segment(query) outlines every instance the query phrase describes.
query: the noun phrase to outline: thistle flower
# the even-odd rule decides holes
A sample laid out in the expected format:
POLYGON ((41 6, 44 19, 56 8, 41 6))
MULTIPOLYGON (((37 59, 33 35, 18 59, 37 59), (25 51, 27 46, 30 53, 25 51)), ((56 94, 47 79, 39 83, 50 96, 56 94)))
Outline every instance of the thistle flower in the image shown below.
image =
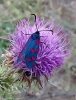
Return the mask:
POLYGON ((31 34, 37 31, 36 26, 35 24, 31 25, 30 26, 30 22, 24 19, 24 20, 18 22, 16 26, 16 28, 14 32, 14 34, 10 34, 9 36, 9 40, 11 44, 11 45, 6 53, 6 54, 3 55, 5 58, 4 64, 8 66, 12 66, 11 67, 7 73, 8 75, 14 73, 19 73, 19 75, 14 81, 20 80, 23 81, 27 82, 28 86, 30 87, 33 80, 34 83, 34 79, 36 83, 38 83, 42 88, 42 83, 40 79, 43 75, 48 81, 48 76, 52 76, 50 75, 52 74, 54 69, 60 67, 64 64, 65 60, 65 59, 69 54, 68 49, 67 47, 69 42, 67 42, 67 36, 63 33, 61 29, 59 28, 55 30, 54 28, 55 28, 54 22, 50 23, 51 22, 45 22, 45 20, 44 19, 40 20, 38 17, 36 20, 36 23, 39 31, 42 30, 53 30, 53 34, 52 36, 51 32, 47 31, 41 31, 39 35, 44 37, 40 37, 40 41, 42 42, 44 42, 39 44, 39 50, 36 61, 34 62, 36 63, 34 67, 33 67, 31 71, 29 68, 28 69, 25 63, 21 61, 22 62, 16 63, 16 62, 20 53, 22 50, 24 46, 28 40, 29 39, 29 35, 25 35, 27 34, 31 34))

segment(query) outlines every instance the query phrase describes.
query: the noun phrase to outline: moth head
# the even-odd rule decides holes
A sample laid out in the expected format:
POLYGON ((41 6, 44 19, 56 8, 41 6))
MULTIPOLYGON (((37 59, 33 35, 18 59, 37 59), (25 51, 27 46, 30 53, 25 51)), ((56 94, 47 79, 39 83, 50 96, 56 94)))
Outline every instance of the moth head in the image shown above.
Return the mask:
POLYGON ((35 39, 40 39, 40 35, 39 31, 36 31, 36 32, 32 34, 32 39, 37 40, 35 39))

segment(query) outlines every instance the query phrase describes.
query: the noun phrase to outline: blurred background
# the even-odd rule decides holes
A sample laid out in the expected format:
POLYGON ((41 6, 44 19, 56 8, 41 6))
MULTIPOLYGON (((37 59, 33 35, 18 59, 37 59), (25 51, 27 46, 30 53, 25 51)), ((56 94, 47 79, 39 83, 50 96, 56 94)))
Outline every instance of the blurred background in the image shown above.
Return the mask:
MULTIPOLYGON (((68 60, 64 66, 65 67, 60 68, 49 81, 49 84, 46 89, 43 90, 43 94, 45 93, 46 95, 46 97, 42 97, 44 96, 42 95, 40 95, 40 98, 42 98, 37 100, 50 100, 50 98, 52 97, 49 95, 53 94, 50 92, 52 87, 52 92, 53 90, 55 94, 56 91, 69 92, 67 93, 72 92, 72 94, 71 95, 76 92, 76 49, 76 28, 76 0, 0 0, 0 37, 7 37, 7 34, 5 33, 13 33, 14 29, 15 29, 15 25, 17 21, 26 18, 30 18, 30 14, 33 13, 37 15, 41 18, 43 17, 47 20, 49 19, 50 21, 54 20, 56 24, 62 27, 63 27, 65 33, 67 33, 70 41, 70 48, 72 51, 70 56, 68 59, 68 60), (45 91, 47 88, 47 92, 46 94, 45 91), (49 86, 50 88, 48 88, 49 86)), ((7 78, 4 77, 4 73, 7 71, 7 68, 0 66, 0 100, 25 100, 25 99, 29 100, 30 96, 24 96, 24 91, 26 88, 26 86, 24 86, 22 87, 18 82, 14 84, 12 84, 13 77, 11 76, 10 76, 7 78)), ((4 49, 7 49, 8 45, 9 47, 9 42, 5 40, 1 39, 0 40, 0 64, 1 64, 3 59, 1 56, 5 51, 4 49)), ((60 100, 64 100, 64 99, 63 95, 59 95, 55 100, 60 100)), ((66 100, 75 100, 75 98, 68 98, 70 97, 69 94, 66 100)), ((30 100, 34 100, 35 97, 32 97, 34 98, 30 100)), ((61 94, 66 94, 64 93, 63 93, 61 94)), ((52 100, 53 100, 55 99, 51 99, 52 100)))

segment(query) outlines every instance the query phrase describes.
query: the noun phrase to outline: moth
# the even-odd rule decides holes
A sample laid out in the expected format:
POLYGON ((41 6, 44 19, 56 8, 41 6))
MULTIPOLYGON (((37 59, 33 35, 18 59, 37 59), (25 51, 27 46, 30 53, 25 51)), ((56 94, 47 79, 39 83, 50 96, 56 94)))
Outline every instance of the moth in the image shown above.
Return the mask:
MULTIPOLYGON (((39 50, 39 44, 41 43, 40 40, 40 36, 41 38, 40 33, 42 31, 51 31, 53 35, 53 30, 43 30, 39 31, 36 23, 36 15, 34 14, 30 14, 33 15, 35 18, 35 23, 37 31, 36 32, 32 34, 31 35, 28 40, 25 44, 22 50, 19 54, 17 61, 17 63, 21 61, 24 61, 25 65, 26 63, 27 68, 32 69, 35 65, 35 61, 36 61, 39 50)), ((26 35, 30 35, 31 34, 26 34, 26 35)))

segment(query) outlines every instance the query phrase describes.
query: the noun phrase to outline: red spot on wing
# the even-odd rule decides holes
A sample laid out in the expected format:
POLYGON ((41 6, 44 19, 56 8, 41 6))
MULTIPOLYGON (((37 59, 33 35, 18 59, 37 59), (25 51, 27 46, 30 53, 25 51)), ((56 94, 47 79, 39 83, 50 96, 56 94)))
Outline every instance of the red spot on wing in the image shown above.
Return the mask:
POLYGON ((23 49, 26 50, 26 46, 24 46, 23 49))
POLYGON ((31 60, 32 59, 34 62, 35 58, 32 56, 31 60))
POLYGON ((31 37, 29 37, 28 41, 30 41, 31 37))
POLYGON ((37 48, 36 51, 37 52, 40 50, 37 48))
POLYGON ((28 61, 31 61, 30 57, 29 59, 28 57, 28 61))
POLYGON ((38 38, 36 41, 36 44, 39 44, 40 42, 40 40, 38 38))
POLYGON ((34 53, 34 49, 31 49, 31 52, 34 53))
POLYGON ((25 61, 26 60, 22 59, 23 63, 25 63, 25 61))
POLYGON ((19 55, 21 59, 22 56, 22 52, 21 51, 19 55))

